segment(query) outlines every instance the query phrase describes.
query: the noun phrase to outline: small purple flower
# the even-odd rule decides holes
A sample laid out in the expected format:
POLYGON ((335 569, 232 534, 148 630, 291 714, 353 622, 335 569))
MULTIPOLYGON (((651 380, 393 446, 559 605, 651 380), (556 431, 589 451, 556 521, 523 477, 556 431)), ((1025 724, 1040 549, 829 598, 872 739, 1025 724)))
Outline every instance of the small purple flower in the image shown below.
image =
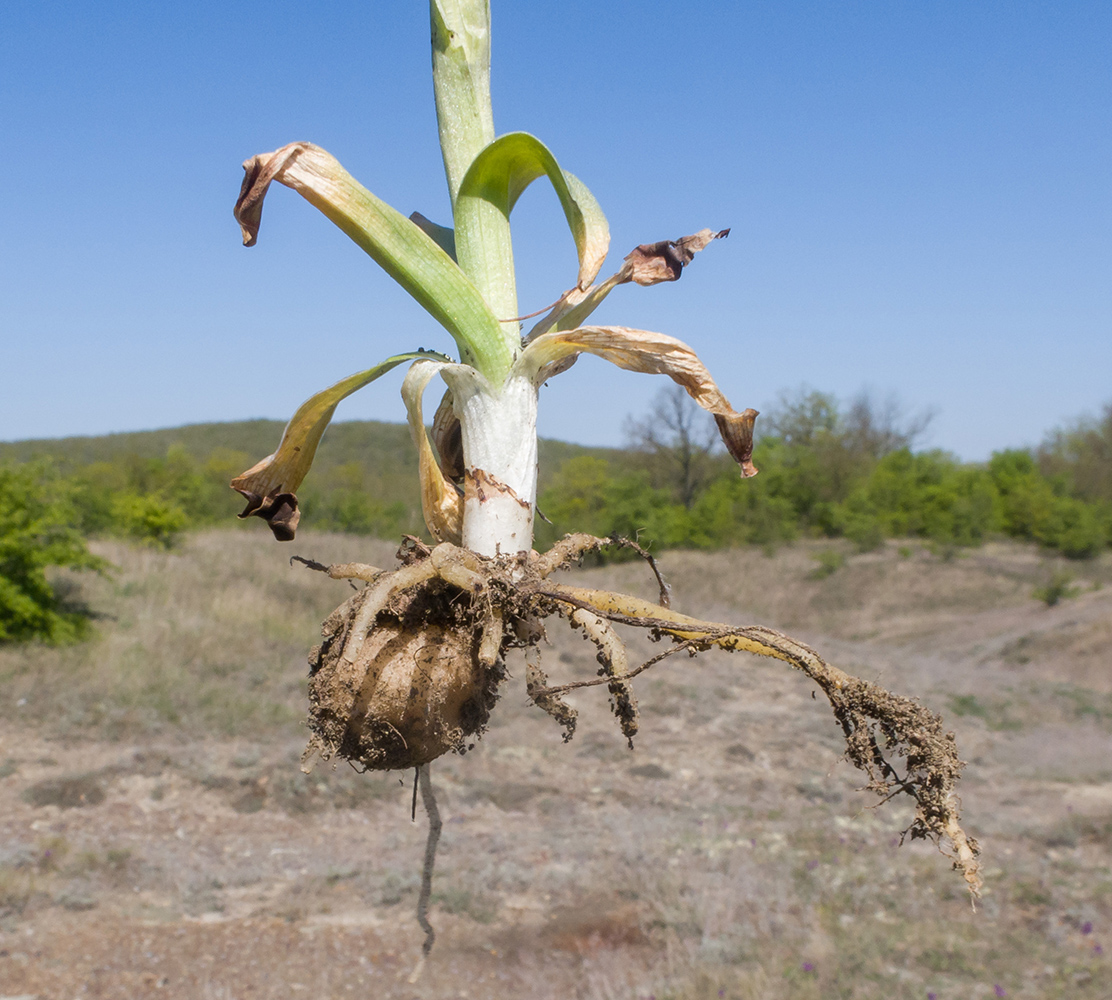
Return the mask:
POLYGON ((809 871, 814 869, 819 866, 820 861, 812 859, 806 863, 806 869, 809 871))
POLYGON ((718 992, 718 997, 721 998, 725 997, 725 990, 723 989, 719 989, 718 992))
POLYGON ((932 992, 928 992, 927 996, 927 1000, 937 1000, 937 994, 932 992))
POLYGON ((804 972, 809 973, 814 972, 814 967, 813 963, 809 962, 804 962, 801 967, 804 972))
POLYGON ((1093 949, 1094 954, 1099 955, 1103 954, 1103 950, 1102 946, 1098 943, 1099 944, 1094 944, 1093 949))
POLYGON ((1081 928, 1082 935, 1087 935, 1091 934, 1093 930, 1093 926, 1092 922, 1086 921, 1081 928))
POLYGON ((1003 987, 998 984, 994 984, 994 995, 997 997, 1003 997, 1007 996, 1006 991, 1003 987))

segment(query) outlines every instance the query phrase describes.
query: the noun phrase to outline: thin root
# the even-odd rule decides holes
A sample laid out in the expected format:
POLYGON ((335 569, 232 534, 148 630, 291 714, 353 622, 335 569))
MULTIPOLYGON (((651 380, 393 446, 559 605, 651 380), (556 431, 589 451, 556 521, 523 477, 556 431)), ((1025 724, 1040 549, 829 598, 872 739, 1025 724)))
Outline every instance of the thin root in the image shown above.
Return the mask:
POLYGON ((609 546, 631 549, 649 564, 657 581, 659 589, 659 602, 661 607, 670 608, 670 587, 664 579, 654 557, 634 541, 617 536, 603 538, 582 533, 576 533, 567 535, 551 547, 549 551, 537 557, 533 568, 541 578, 547 578, 551 573, 588 553, 609 546))
POLYGON ((431 888, 437 848, 442 828, 442 824, 431 782, 428 764, 419 768, 417 777, 423 804, 429 820, 429 827, 422 869, 422 877, 416 912, 418 922, 425 934, 421 957, 410 978, 411 983, 415 982, 420 975, 425 960, 431 951, 435 941, 435 932, 428 918, 428 908, 431 897, 431 888))
POLYGON ((679 652, 693 650, 696 644, 691 640, 680 642, 665 649, 648 660, 644 663, 622 675, 616 675, 612 678, 608 677, 602 677, 589 680, 574 682, 552 687, 543 687, 529 693, 534 700, 538 697, 553 698, 576 689, 598 686, 616 681, 629 681, 663 660, 679 652))

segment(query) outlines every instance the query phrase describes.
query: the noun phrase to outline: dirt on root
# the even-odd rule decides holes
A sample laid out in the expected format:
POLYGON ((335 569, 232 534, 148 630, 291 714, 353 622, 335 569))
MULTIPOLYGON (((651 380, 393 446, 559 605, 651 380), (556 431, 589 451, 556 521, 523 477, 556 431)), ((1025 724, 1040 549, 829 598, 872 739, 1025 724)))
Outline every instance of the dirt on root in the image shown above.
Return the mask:
POLYGON ((500 663, 483 664, 479 652, 482 630, 470 608, 471 596, 436 584, 397 595, 378 615, 371 633, 355 644, 351 639, 371 590, 361 590, 329 615, 321 627, 322 640, 309 654, 309 727, 312 734, 304 756, 308 762, 318 755, 325 763, 337 757, 369 770, 399 770, 423 765, 449 752, 466 751, 482 734, 497 699, 504 671, 500 663), (354 650, 349 663, 349 643, 354 650))

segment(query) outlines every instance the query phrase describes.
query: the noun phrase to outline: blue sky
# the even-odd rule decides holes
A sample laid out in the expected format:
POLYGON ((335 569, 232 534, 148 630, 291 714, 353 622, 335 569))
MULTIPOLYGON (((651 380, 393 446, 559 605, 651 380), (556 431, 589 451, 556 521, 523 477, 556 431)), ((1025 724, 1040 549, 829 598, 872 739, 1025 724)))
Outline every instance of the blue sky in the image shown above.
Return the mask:
MULTIPOLYGON (((996 448, 1036 443, 1047 429, 1112 401, 1112 5, 1102 2, 1044 3, 858 2, 604 3, 494 0, 494 103, 497 129, 533 131, 594 191, 610 218, 614 266, 632 246, 709 227, 733 227, 673 285, 617 290, 597 320, 665 331, 694 345, 734 405, 764 407, 801 383, 848 397, 865 387, 937 413, 927 443, 979 460, 996 448)), ((303 138, 328 148, 370 189, 399 208, 447 222, 448 208, 432 109, 426 4, 410 0, 381 3, 52 3, 11 0, 0 8, 0 132, 6 147, 0 207, 0 439, 99 433, 260 416, 285 418, 312 392, 389 354, 419 345, 451 349, 450 339, 333 226, 285 188, 271 194, 258 247, 243 249, 231 213, 246 157, 303 138)), ((541 433, 585 443, 621 444, 623 418, 645 410, 659 383, 586 358, 542 394, 541 433)), ((522 310, 541 308, 575 280, 575 251, 552 192, 535 183, 513 215, 522 310)), ((396 374, 351 397, 339 417, 403 420, 396 374)))

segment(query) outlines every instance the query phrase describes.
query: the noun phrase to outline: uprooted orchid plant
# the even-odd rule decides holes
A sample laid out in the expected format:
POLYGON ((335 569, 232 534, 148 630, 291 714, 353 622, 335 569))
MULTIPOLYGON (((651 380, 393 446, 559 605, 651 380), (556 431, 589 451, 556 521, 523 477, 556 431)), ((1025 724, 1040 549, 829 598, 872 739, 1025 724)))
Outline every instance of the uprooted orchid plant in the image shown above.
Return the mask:
POLYGON ((938 715, 828 665, 811 649, 773 630, 702 622, 671 611, 662 582, 660 603, 553 582, 552 572, 601 545, 634 543, 571 534, 541 556, 532 550, 537 478, 537 389, 586 351, 633 371, 668 375, 714 416, 724 443, 745 478, 756 474, 751 458, 755 410, 735 411, 691 348, 671 336, 625 327, 584 325, 589 316, 617 285, 676 281, 693 256, 729 231, 710 231, 636 247, 612 276, 596 283, 610 244, 607 222, 592 194, 531 134, 494 135, 489 90, 489 0, 431 0, 434 90, 454 228, 440 227, 416 213, 406 218, 360 185, 323 149, 302 141, 250 159, 235 212, 248 247, 257 239, 264 197, 273 181, 292 188, 329 217, 416 299, 453 336, 459 359, 423 349, 393 356, 312 396, 289 421, 277 450, 231 483, 249 501, 244 514, 265 518, 279 541, 293 539, 299 518, 296 491, 309 469, 322 434, 341 400, 400 364, 411 365, 401 388, 418 454, 422 511, 435 548, 410 540, 393 572, 357 563, 315 567, 332 576, 368 582, 323 623, 323 643, 311 653, 309 754, 345 758, 366 768, 418 768, 427 805, 432 805, 426 765, 448 751, 463 749, 482 731, 505 676, 504 657, 513 647, 525 650, 527 693, 572 736, 576 713, 560 696, 574 685, 550 686, 538 660, 544 619, 558 614, 593 641, 621 730, 631 741, 638 728, 631 678, 669 654, 717 647, 777 658, 803 671, 823 689, 845 734, 848 758, 868 775, 868 787, 885 798, 904 791, 918 803, 910 835, 948 841, 951 857, 975 894, 979 885, 977 846, 960 828, 954 786, 962 765, 938 715), (520 193, 540 176, 552 182, 578 250, 577 280, 523 337, 508 220, 520 193), (643 629, 672 643, 647 663, 632 669, 613 623, 643 629), (423 416, 423 391, 437 374, 448 385, 428 433, 423 416))

